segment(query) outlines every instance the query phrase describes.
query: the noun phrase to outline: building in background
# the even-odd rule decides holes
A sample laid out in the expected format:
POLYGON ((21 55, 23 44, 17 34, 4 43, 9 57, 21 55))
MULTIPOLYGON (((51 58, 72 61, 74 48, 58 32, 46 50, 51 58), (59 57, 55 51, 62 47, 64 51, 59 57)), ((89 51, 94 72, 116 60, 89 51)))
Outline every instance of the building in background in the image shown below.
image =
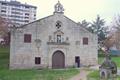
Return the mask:
POLYGON ((6 1, 0 1, 0 15, 3 19, 4 18, 11 23, 17 26, 18 26, 29 23, 36 20, 36 11, 37 7, 35 6, 29 5, 25 3, 26 4, 19 3, 21 2, 10 0, 12 1, 8 1, 4 0, 6 1))

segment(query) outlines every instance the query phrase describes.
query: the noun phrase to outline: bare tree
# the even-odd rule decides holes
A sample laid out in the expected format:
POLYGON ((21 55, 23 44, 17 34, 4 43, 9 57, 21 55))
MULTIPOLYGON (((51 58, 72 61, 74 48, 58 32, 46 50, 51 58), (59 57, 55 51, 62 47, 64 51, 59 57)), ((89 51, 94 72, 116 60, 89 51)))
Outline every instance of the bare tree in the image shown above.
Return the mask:
POLYGON ((116 41, 115 39, 115 35, 114 34, 109 36, 103 41, 103 46, 107 48, 108 49, 114 45, 116 41))
POLYGON ((1 44, 5 45, 3 46, 8 46, 10 43, 10 38, 9 25, 11 24, 12 25, 9 20, 3 19, 5 18, 0 17, 0 35, 4 40, 1 44))
POLYGON ((114 30, 113 34, 112 32, 114 40, 114 45, 115 43, 116 48, 120 50, 120 15, 118 15, 114 20, 112 27, 114 30))
POLYGON ((7 35, 8 33, 8 24, 6 20, 1 17, 0 18, 0 35, 3 37, 7 35))

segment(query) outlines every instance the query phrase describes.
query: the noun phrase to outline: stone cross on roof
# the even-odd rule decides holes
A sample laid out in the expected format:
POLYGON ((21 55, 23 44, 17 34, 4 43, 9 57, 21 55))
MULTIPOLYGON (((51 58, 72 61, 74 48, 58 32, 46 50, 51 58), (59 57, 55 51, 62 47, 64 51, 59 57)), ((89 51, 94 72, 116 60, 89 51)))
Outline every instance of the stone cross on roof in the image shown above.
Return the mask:
POLYGON ((58 3, 54 6, 55 10, 54 14, 55 13, 64 13, 64 9, 61 3, 60 2, 59 0, 58 3))

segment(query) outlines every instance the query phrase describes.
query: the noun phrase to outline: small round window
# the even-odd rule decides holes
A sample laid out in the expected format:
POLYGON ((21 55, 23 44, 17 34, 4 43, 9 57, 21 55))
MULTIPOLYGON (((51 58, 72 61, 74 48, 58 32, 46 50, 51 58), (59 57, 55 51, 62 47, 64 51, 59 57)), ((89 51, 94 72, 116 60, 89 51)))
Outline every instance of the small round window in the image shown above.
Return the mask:
POLYGON ((62 22, 61 21, 57 21, 56 23, 56 27, 57 29, 61 29, 62 26, 62 22))

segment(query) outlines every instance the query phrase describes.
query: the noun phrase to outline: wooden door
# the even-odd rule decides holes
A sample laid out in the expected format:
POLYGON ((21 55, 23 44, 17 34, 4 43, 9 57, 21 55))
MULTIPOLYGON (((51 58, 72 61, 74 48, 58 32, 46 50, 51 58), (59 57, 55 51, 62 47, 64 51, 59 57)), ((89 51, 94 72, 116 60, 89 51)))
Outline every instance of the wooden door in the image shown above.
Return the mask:
POLYGON ((61 51, 58 51, 54 52, 54 53, 52 57, 52 68, 57 69, 66 67, 65 66, 65 57, 63 52, 61 51))

